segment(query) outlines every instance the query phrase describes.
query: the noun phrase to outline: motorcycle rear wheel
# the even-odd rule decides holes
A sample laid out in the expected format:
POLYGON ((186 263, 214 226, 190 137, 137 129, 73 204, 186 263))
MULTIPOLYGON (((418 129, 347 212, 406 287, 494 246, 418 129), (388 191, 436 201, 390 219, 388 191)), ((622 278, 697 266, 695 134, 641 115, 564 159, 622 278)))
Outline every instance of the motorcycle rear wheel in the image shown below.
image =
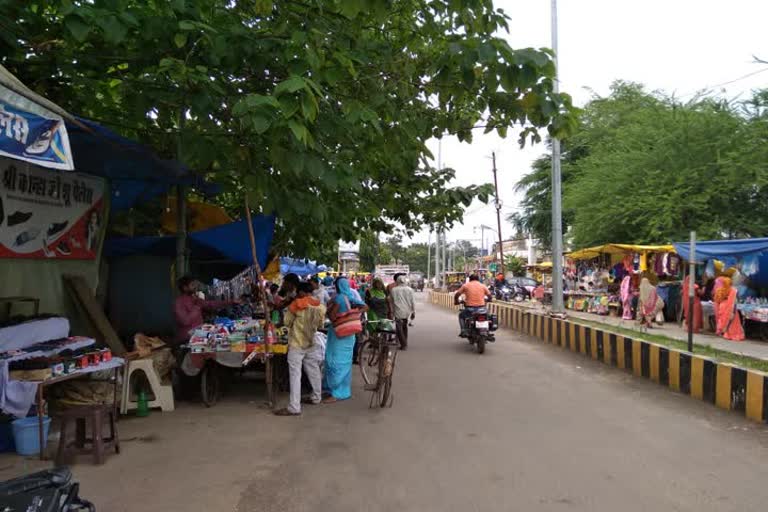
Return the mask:
POLYGON ((477 353, 479 354, 483 354, 485 350, 486 341, 485 337, 481 336, 480 335, 477 339, 476 343, 477 353))

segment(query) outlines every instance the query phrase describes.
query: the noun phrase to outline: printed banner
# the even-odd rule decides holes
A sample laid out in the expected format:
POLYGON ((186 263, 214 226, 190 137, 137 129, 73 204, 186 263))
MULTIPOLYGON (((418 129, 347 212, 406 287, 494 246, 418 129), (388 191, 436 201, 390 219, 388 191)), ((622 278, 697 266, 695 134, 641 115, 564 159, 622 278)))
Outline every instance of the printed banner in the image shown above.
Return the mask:
POLYGON ((0 84, 0 154, 5 156, 51 168, 71 171, 74 167, 68 137, 63 119, 58 115, 5 87, 0 84))
POLYGON ((75 173, 63 173, 0 157, 0 258, 46 258, 69 259, 94 259, 98 250, 103 210, 104 181, 97 177, 75 173))

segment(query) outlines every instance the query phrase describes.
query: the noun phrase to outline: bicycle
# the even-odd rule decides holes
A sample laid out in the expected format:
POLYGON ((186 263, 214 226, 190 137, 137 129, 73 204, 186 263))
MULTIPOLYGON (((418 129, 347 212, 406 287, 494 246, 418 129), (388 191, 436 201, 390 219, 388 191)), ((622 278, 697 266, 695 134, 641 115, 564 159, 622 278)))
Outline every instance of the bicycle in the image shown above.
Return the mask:
MULTIPOLYGON (((359 363, 366 390, 372 392, 369 407, 391 407, 393 403, 392 384, 394 370, 398 349, 398 342, 394 330, 378 329, 368 335, 361 346, 359 353, 359 363)), ((369 321, 369 324, 382 324, 391 325, 391 321, 369 321)))

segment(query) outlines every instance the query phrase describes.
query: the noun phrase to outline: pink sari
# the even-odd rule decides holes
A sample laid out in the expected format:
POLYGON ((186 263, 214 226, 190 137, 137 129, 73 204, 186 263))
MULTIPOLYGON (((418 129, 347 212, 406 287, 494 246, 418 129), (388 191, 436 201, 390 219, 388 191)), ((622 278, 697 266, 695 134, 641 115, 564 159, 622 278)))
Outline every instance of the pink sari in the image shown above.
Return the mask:
POLYGON ((623 313, 622 318, 626 320, 630 320, 633 318, 631 305, 632 301, 631 284, 631 276, 627 274, 623 279, 621 284, 620 293, 622 304, 623 313))

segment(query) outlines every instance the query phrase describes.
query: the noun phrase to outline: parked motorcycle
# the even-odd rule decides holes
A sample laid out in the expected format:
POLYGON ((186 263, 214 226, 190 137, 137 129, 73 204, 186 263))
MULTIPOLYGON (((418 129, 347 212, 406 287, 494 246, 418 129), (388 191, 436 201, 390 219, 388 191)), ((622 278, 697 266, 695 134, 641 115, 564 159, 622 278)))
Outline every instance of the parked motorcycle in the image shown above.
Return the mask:
POLYGON ((525 287, 515 283, 509 284, 510 283, 494 287, 494 295, 497 300, 508 302, 514 301, 515 302, 521 302, 532 297, 530 293, 525 287))
POLYGON ((36 511, 57 512, 92 512, 96 510, 93 505, 79 496, 79 484, 73 481, 70 469, 66 467, 53 468, 2 482, 0 484, 0 510, 36 511))
MULTIPOLYGON (((471 315, 464 319, 465 329, 469 343, 475 346, 478 354, 484 354, 486 343, 495 341, 495 337, 493 333, 498 327, 498 322, 496 316, 489 313, 488 309, 484 307, 473 310, 471 315)), ((466 307, 462 301, 461 303, 462 308, 466 307)))

